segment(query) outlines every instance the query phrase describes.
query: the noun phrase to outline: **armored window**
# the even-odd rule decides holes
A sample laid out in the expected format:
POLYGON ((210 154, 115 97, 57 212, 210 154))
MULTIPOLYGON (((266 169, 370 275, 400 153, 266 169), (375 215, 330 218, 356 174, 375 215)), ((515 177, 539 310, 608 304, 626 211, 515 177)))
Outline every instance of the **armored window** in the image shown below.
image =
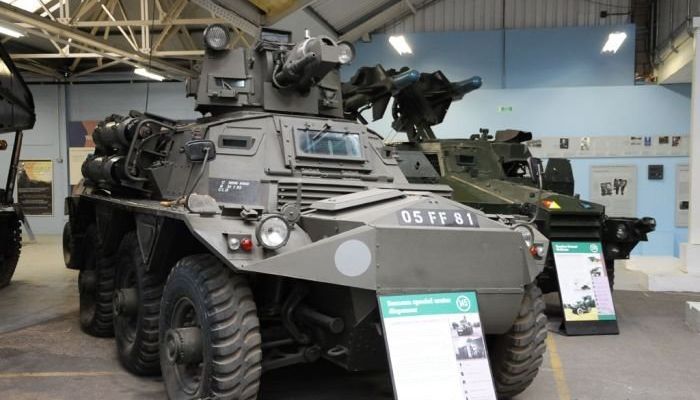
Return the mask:
POLYGON ((251 137, 243 136, 229 136, 223 135, 219 137, 219 147, 233 148, 242 149, 250 149, 253 145, 255 140, 251 137))
POLYGON ((359 133, 338 132, 318 130, 309 130, 305 129, 296 131, 295 139, 298 156, 355 160, 359 161, 364 160, 362 152, 362 146, 359 133))

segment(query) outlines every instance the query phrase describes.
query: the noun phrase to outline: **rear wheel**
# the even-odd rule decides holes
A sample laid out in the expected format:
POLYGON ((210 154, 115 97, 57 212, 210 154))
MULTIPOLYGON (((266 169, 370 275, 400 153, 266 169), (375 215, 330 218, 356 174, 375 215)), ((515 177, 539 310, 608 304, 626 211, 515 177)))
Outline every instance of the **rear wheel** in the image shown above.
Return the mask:
POLYGON ((114 334, 113 323, 112 298, 114 287, 114 267, 112 259, 104 255, 102 244, 95 225, 89 225, 85 232, 84 248, 83 253, 85 262, 79 274, 78 281, 80 300, 80 322, 82 330, 93 336, 100 337, 110 337, 114 334))
POLYGON ((10 284, 11 279, 14 273, 19 260, 21 245, 21 229, 19 221, 16 214, 7 218, 0 230, 0 260, 0 289, 10 284))
POLYGON ((606 272, 608 279, 610 287, 611 292, 612 291, 614 287, 615 274, 614 263, 614 259, 606 259, 605 262, 606 268, 606 272))
POLYGON ((153 375, 160 373, 158 334, 158 323, 160 304, 163 288, 163 280, 160 275, 152 271, 146 271, 146 266, 143 260, 135 231, 124 236, 119 248, 117 258, 116 286, 113 299, 115 319, 114 326, 119 359, 126 369, 137 375, 153 375))
POLYGON ((245 277, 235 274, 210 255, 187 256, 179 261, 168 277, 161 304, 160 328, 161 348, 160 355, 162 372, 169 398, 173 400, 199 398, 254 400, 258 396, 262 357, 260 336, 256 305, 245 277))
POLYGON ((534 284, 525 286, 525 293, 519 314, 509 332, 502 335, 488 337, 488 345, 493 377, 499 399, 508 399, 522 392, 530 385, 537 374, 546 349, 545 341, 547 333, 546 325, 547 321, 544 311, 545 305, 541 290, 534 284))

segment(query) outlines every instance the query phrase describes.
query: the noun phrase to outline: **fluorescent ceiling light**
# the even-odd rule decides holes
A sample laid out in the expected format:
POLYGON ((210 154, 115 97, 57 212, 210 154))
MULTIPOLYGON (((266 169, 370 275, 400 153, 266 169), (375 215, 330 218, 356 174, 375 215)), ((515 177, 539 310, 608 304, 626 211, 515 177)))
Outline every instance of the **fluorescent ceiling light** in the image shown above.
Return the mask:
POLYGON ((606 42, 602 50, 603 53, 616 53, 628 35, 624 32, 613 32, 610 33, 606 42))
POLYGON ((0 34, 12 37, 12 38, 16 38, 23 37, 24 33, 17 29, 14 29, 11 25, 7 25, 3 24, 0 23, 0 34))
POLYGON ((144 68, 138 68, 134 69, 134 74, 135 74, 151 79, 159 81, 163 81, 165 78, 164 76, 157 74, 154 73, 144 68))
POLYGON ((408 43, 403 35, 397 35, 399 36, 391 35, 388 40, 389 42, 398 53, 400 55, 409 54, 413 54, 412 50, 408 43))

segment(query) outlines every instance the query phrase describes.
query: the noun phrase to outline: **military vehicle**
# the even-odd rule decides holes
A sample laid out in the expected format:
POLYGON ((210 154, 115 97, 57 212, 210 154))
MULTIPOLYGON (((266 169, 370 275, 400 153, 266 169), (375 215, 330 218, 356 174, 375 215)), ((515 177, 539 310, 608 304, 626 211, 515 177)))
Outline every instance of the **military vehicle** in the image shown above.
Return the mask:
POLYGON ((5 184, 5 188, 0 190, 0 288, 9 285, 18 263, 22 244, 21 224, 23 214, 14 200, 14 191, 20 158, 20 151, 22 146, 23 130, 31 129, 34 125, 36 117, 32 94, 19 71, 4 48, 0 44, 0 151, 10 151, 9 157, 2 157, 5 184), (11 133, 11 147, 8 140, 11 133))
MULTIPOLYGON (((392 126, 396 131, 407 133, 408 142, 395 144, 400 158, 399 165, 411 183, 445 183, 453 188, 453 199, 491 214, 522 215, 552 241, 602 241, 608 278, 612 288, 614 277, 614 261, 627 258, 638 242, 647 239, 647 234, 655 229, 655 220, 651 218, 614 218, 606 216, 604 206, 580 199, 573 195, 573 177, 569 160, 551 159, 543 172, 540 160, 533 158, 524 142, 533 138, 531 133, 513 130, 498 132, 494 141, 486 129, 467 139, 437 139, 431 127, 442 122, 451 103, 481 86, 481 79, 477 77, 454 83, 449 81, 442 72, 422 73, 407 68, 386 70, 379 66, 360 68, 344 87, 346 116, 358 118, 367 122, 361 113, 371 107, 373 120, 381 119, 392 97, 392 126), (404 84, 405 76, 419 76, 412 85, 404 84)), ((545 269, 537 280, 544 293, 558 291, 553 253, 539 254, 547 260, 545 269)))
POLYGON ((106 117, 94 131, 95 152, 82 164, 83 181, 65 204, 70 216, 64 239, 67 268, 79 270, 80 322, 86 332, 99 336, 115 335, 119 359, 133 374, 162 374, 169 398, 256 399, 263 371, 324 359, 353 372, 388 368, 377 298, 381 294, 477 290, 497 390, 501 398, 521 392, 531 383, 542 361, 546 332, 543 300, 534 280, 544 266, 529 247, 548 248, 548 240, 534 230, 535 241, 527 245, 522 232, 448 198, 451 192, 448 186, 410 184, 400 170, 393 148, 385 147, 381 136, 353 119, 344 119, 339 67, 354 58, 353 46, 325 37, 312 37, 294 45, 286 34, 264 32, 254 49, 228 48, 228 29, 214 24, 203 33, 207 49, 198 78, 187 82, 202 118, 188 123, 140 112, 106 117))

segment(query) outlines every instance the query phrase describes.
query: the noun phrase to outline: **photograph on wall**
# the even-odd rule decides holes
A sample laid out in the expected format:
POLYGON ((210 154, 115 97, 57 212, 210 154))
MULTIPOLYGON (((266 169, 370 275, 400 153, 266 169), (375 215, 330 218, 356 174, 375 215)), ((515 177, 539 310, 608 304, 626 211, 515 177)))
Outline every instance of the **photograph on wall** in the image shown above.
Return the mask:
POLYGON ((675 192, 676 190, 675 213, 675 225, 678 227, 688 227, 690 190, 690 187, 689 165, 678 165, 676 172, 676 185, 675 192))
POLYGON ((591 148, 591 138, 589 137, 582 137, 580 143, 580 150, 583 151, 589 151, 591 148))
POLYGON ((553 242, 552 245, 560 288, 561 301, 564 312, 565 321, 593 321, 616 320, 615 310, 609 285, 602 253, 602 244, 595 242, 553 242))
POLYGON ((569 147, 569 138, 560 138, 559 141, 559 148, 562 149, 568 149, 569 147))
POLYGON ((37 216, 53 214, 52 206, 53 202, 53 165, 51 160, 21 160, 19 164, 16 186, 18 202, 26 215, 33 215, 37 216))
POLYGON ((485 338, 480 319, 476 293, 471 291, 404 295, 380 295, 379 300, 396 400, 421 400, 430 399, 453 400, 496 400, 493 380, 490 369, 485 338))
POLYGON ((636 166, 617 166, 592 166, 590 177, 590 201, 605 205, 606 214, 610 216, 623 217, 633 217, 636 215, 637 201, 637 170, 636 166))
POLYGON ((82 178, 81 167, 87 156, 93 153, 95 145, 92 136, 93 132, 99 121, 95 120, 87 120, 83 121, 70 121, 68 125, 69 159, 69 166, 70 174, 69 178, 71 187, 79 183, 82 178))
POLYGON ((650 136, 645 136, 644 139, 644 145, 645 147, 649 147, 652 146, 652 137, 650 136))
POLYGON ((672 147, 676 147, 680 146, 681 140, 681 136, 673 136, 672 139, 672 147))
POLYGON ((668 145, 669 143, 669 136, 660 136, 658 139, 659 146, 660 145, 668 145))

